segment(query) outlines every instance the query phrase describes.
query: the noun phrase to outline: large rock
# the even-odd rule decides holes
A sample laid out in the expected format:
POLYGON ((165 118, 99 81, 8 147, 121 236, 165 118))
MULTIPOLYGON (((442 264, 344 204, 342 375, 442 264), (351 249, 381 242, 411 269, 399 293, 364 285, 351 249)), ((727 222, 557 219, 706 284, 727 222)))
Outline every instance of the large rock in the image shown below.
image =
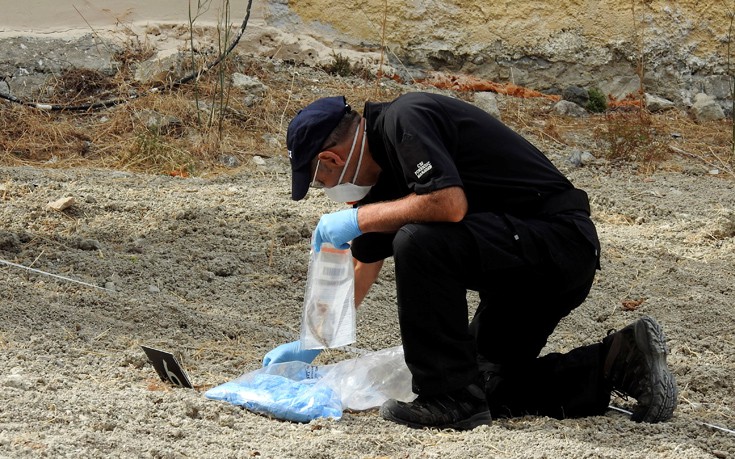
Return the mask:
POLYGON ((641 88, 641 83, 640 79, 636 74, 631 76, 617 76, 610 81, 601 83, 600 86, 601 91, 610 96, 616 100, 622 100, 630 96, 636 96, 639 92, 641 88))
POLYGON ((575 117, 584 117, 588 115, 588 112, 583 108, 573 102, 565 100, 561 100, 555 104, 554 109, 557 113, 564 116, 575 117))
MULTIPOLYGON (((720 79, 710 77, 723 73, 723 37, 727 38, 730 8, 726 2, 713 2, 703 9, 701 1, 655 2, 635 12, 640 20, 631 20, 631 8, 622 8, 616 0, 575 0, 515 2, 510 9, 504 2, 423 2, 412 0, 394 0, 387 9, 381 1, 361 4, 359 15, 351 4, 318 0, 303 2, 278 0, 269 4, 268 22, 291 32, 322 38, 328 43, 346 43, 354 48, 391 50, 386 56, 396 68, 419 68, 455 73, 468 73, 484 79, 513 83, 543 91, 555 86, 602 87, 606 82, 610 89, 606 92, 621 100, 631 93, 637 97, 640 87, 682 105, 709 84, 722 87, 720 79)), ((713 95, 722 103, 727 96, 718 95, 705 88, 704 92, 713 95)))
POLYGON ((647 110, 654 113, 664 111, 669 109, 674 108, 674 103, 667 99, 654 95, 646 93, 645 96, 645 104, 647 110))
POLYGON ((86 69, 95 71, 105 75, 113 75, 118 71, 119 63, 115 61, 115 54, 119 49, 115 43, 110 42, 101 47, 99 39, 91 34, 72 39, 61 39, 30 37, 16 37, 0 39, 0 80, 7 82, 0 91, 26 100, 38 94, 40 89, 56 84, 58 77, 67 71, 74 69, 86 69))
POLYGON ((499 120, 501 119, 501 114, 499 110, 497 102, 497 98, 495 94, 490 92, 477 92, 474 96, 474 104, 478 107, 482 109, 494 117, 499 120))
POLYGON ((232 73, 232 83, 234 87, 241 89, 251 94, 258 96, 263 96, 269 88, 256 77, 249 76, 238 72, 232 73))
POLYGON ((165 51, 137 65, 134 74, 136 81, 147 84, 161 84, 173 82, 184 76, 182 70, 182 56, 177 52, 165 51))
POLYGON ((589 101, 589 92, 585 89, 578 86, 570 86, 563 89, 562 96, 563 100, 569 101, 575 103, 581 107, 585 107, 589 101))
POLYGON ((703 122, 724 119, 725 115, 722 108, 712 96, 703 93, 695 94, 693 106, 691 108, 692 114, 697 122, 703 122))

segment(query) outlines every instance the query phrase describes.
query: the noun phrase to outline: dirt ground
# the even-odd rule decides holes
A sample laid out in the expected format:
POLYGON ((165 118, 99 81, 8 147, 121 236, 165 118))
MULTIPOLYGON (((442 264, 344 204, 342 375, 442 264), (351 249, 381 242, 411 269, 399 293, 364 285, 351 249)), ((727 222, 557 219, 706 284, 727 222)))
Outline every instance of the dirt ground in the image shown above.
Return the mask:
MULTIPOLYGON (((0 168, 0 259, 86 283, 73 282, 0 264, 0 457, 309 458, 423 458, 454 457, 549 458, 735 458, 735 290, 735 183, 732 178, 695 159, 678 155, 654 170, 596 159, 579 166, 569 161, 575 147, 537 135, 532 123, 512 123, 518 106, 508 99, 500 99, 501 111, 514 127, 530 137, 575 184, 589 193, 603 248, 602 267, 588 300, 562 322, 543 352, 564 351, 602 339, 608 330, 621 328, 642 315, 652 315, 663 325, 670 349, 669 363, 680 387, 679 404, 672 421, 656 425, 632 423, 625 414, 611 409, 605 416, 562 420, 533 416, 497 421, 469 432, 415 430, 383 421, 375 410, 346 413, 340 421, 321 419, 304 425, 273 420, 203 396, 205 390, 259 367, 264 353, 298 333, 312 228, 322 213, 339 208, 317 192, 298 204, 290 200, 288 161, 284 152, 270 157, 249 156, 237 168, 185 178, 99 167, 93 162, 64 167, 35 164, 6 164, 0 168), (179 355, 197 390, 173 389, 160 382, 139 345, 163 348, 179 355), (71 196, 76 202, 64 211, 49 210, 47 203, 71 196)), ((376 350, 400 344, 391 261, 358 312, 358 349, 376 350)), ((320 355, 317 363, 332 363, 355 355, 335 349, 320 355)), ((585 150, 600 158, 599 142, 579 139, 585 150)), ((317 95, 307 86, 293 88, 304 98, 317 95)), ((614 398, 613 405, 630 409, 630 402, 614 398)))

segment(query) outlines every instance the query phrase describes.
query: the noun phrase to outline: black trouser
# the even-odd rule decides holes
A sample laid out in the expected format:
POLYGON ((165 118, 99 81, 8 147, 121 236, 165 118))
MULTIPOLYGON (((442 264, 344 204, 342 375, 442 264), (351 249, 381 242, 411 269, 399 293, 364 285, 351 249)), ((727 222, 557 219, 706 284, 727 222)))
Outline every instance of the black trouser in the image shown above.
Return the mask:
POLYGON ((556 353, 538 357, 558 322, 586 299, 597 267, 597 256, 590 244, 572 225, 534 221, 532 226, 536 241, 533 252, 541 255, 532 260, 517 241, 516 231, 503 216, 491 216, 484 225, 482 242, 478 245, 477 239, 464 223, 410 224, 400 229, 393 241, 400 326, 406 362, 413 376, 413 390, 420 395, 430 395, 452 391, 485 377, 489 405, 494 417, 536 414, 558 417, 571 417, 603 413, 609 402, 610 389, 601 379, 602 343, 579 348, 565 354, 556 353), (478 291, 481 300, 471 325, 468 320, 467 290, 478 291), (557 264, 543 251, 549 238, 555 238, 552 244, 559 260, 560 247, 565 261, 557 264), (477 361, 482 362, 482 375, 477 361))

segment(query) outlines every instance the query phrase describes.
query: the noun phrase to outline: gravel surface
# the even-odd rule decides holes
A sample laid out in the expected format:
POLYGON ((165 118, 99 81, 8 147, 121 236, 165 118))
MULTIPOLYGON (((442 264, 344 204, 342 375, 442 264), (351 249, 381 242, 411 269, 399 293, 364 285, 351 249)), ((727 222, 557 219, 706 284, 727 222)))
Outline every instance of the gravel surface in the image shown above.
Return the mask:
MULTIPOLYGON (((228 176, 188 179, 95 169, 0 168, 0 255, 1 259, 89 284, 68 281, 9 266, 0 266, 0 389, 0 457, 276 457, 281 458, 478 457, 735 458, 735 436, 705 425, 735 428, 735 351, 733 273, 735 262, 734 182, 713 176, 694 163, 646 177, 602 164, 573 167, 561 150, 549 155, 578 187, 588 189, 603 245, 602 269, 587 301, 562 322, 543 352, 563 351, 601 339, 609 329, 620 328, 644 314, 658 318, 668 337, 670 360, 680 391, 679 406, 672 421, 655 425, 635 424, 616 410, 595 418, 560 420, 533 416, 496 422, 469 432, 414 430, 383 421, 374 410, 347 414, 339 421, 321 419, 304 425, 272 420, 202 396, 205 390, 259 367, 263 353, 297 334, 308 259, 309 234, 321 213, 337 208, 318 193, 297 204, 289 200, 288 161, 280 156, 244 166, 228 176), (141 343, 179 354, 197 390, 173 389, 160 382, 141 350, 141 343), (73 196, 74 204, 62 211, 49 210, 47 203, 73 196), (631 312, 622 306, 643 301, 631 312)), ((391 262, 358 313, 358 348, 376 350, 399 344, 391 262)), ((355 356, 338 350, 320 355, 318 363, 334 362, 355 356)), ((614 399, 617 406, 630 408, 629 401, 614 399)))

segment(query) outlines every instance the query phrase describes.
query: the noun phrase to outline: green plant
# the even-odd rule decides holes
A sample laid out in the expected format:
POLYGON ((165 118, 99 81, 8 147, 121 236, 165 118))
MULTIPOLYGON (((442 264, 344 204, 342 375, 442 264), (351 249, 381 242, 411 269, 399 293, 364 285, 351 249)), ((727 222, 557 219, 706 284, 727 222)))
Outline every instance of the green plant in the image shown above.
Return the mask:
POLYGON ((592 88, 588 91, 589 99, 586 105, 587 110, 593 113, 604 113, 607 109, 607 99, 605 95, 602 91, 597 88, 592 88))
POLYGON ((351 65, 349 58, 344 56, 340 53, 338 54, 333 51, 332 54, 333 62, 325 67, 324 70, 331 74, 340 76, 344 77, 351 76, 353 73, 352 63, 351 65))

